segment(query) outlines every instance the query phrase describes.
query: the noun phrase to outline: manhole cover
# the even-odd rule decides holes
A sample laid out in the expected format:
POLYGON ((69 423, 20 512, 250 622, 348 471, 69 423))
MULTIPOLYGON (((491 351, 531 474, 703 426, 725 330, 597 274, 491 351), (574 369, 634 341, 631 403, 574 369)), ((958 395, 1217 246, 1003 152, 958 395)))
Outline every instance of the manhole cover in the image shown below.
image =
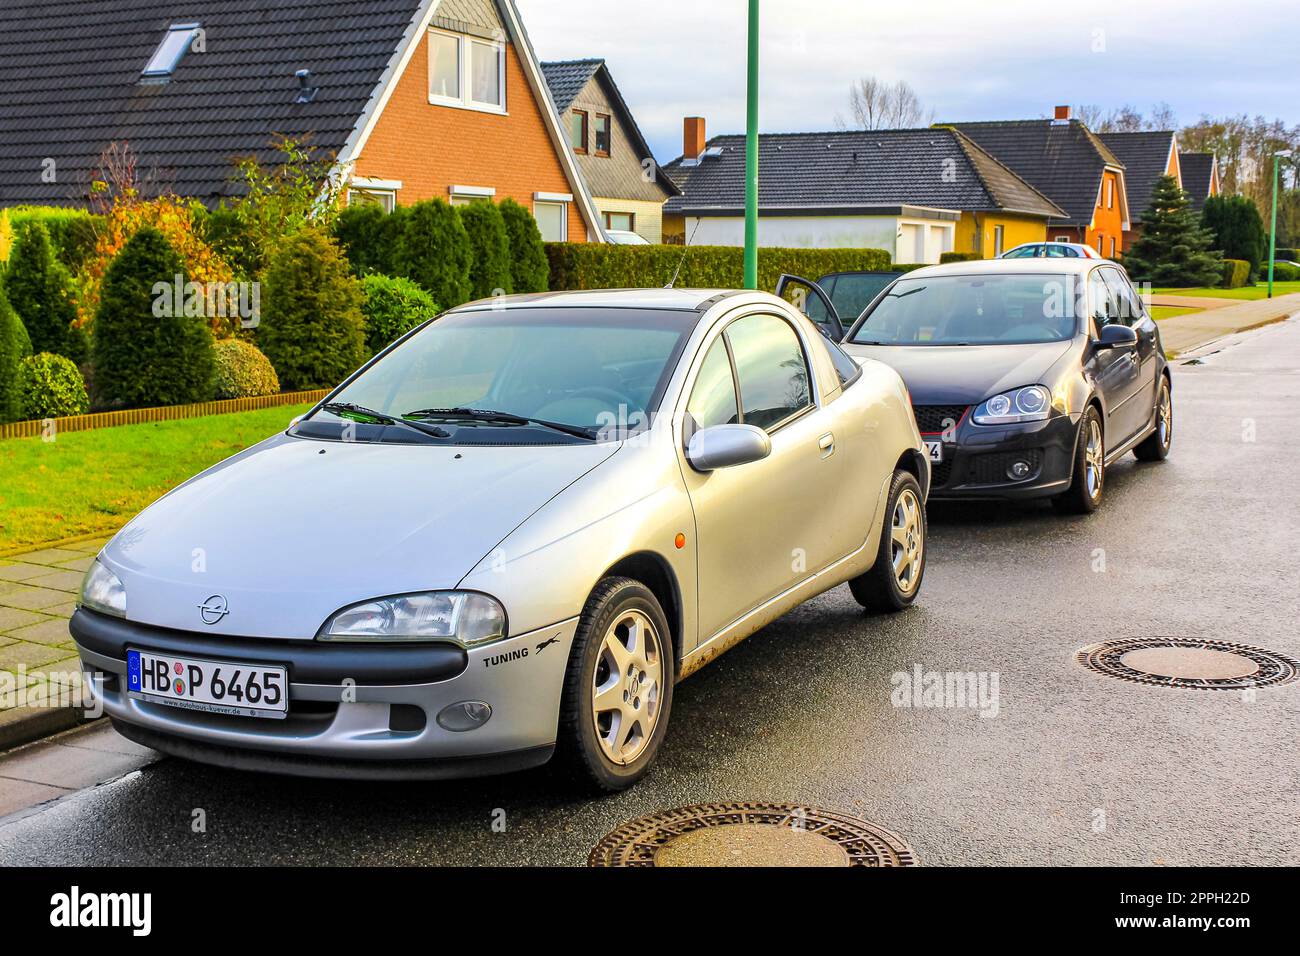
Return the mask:
POLYGON ((800 866, 807 867, 846 866, 890 867, 920 865, 911 849, 899 836, 867 822, 828 811, 798 805, 755 803, 720 803, 677 808, 628 822, 602 839, 589 856, 590 867, 648 866, 800 866))
POLYGON ((1099 673, 1149 685, 1203 689, 1241 689, 1285 683, 1295 679, 1300 668, 1300 663, 1278 654, 1255 647, 1216 640, 1158 639, 1133 639, 1093 644, 1076 652, 1077 662, 1099 673))

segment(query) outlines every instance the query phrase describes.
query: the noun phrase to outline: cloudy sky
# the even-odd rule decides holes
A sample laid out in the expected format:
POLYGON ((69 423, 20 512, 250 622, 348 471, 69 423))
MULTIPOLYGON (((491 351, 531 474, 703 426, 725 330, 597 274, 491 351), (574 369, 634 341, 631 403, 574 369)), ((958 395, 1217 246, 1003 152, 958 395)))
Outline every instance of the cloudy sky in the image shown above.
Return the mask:
MULTIPOLYGON (((1300 81, 1296 72, 1295 0, 1213 0, 885 0, 761 0, 762 127, 764 131, 832 130, 837 112, 846 114, 847 90, 854 79, 865 74, 911 82, 939 120, 1024 119, 1049 115, 1054 104, 1132 105, 1144 112, 1157 102, 1169 102, 1181 122, 1193 122, 1203 114, 1249 113, 1300 123, 1300 81)), ((744 132, 746 3, 742 0, 517 0, 538 55, 544 60, 604 56, 660 162, 681 154, 681 117, 703 114, 710 134, 744 132)))

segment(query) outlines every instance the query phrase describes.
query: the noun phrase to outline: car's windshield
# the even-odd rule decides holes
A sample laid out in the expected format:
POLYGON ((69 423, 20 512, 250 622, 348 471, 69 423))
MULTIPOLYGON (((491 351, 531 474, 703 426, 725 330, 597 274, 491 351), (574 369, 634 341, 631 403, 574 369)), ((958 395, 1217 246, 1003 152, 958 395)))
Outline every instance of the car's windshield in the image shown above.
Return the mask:
POLYGON ((1075 334, 1081 309, 1078 299, 1079 284, 1072 275, 946 275, 901 279, 879 300, 850 338, 853 344, 940 346, 944 345, 1023 344, 1066 340, 1075 334))
POLYGON ((394 349, 333 397, 314 417, 347 416, 351 405, 362 420, 373 420, 373 414, 436 423, 458 430, 492 427, 544 427, 547 422, 609 436, 637 428, 653 412, 685 337, 697 316, 690 312, 595 308, 510 308, 452 314, 439 319, 394 349), (504 414, 476 420, 470 410, 504 414), (533 424, 505 421, 505 416, 529 419, 533 424))

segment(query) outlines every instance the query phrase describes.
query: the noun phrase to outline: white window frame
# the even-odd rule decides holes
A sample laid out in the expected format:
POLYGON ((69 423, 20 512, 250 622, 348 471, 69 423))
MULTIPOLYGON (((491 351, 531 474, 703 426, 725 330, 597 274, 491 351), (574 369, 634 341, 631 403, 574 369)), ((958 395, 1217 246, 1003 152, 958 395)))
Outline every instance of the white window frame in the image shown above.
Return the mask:
POLYGON ((561 237, 557 240, 546 240, 551 241, 567 242, 569 238, 568 222, 569 216, 569 207, 573 201, 572 194, 538 192, 533 195, 533 214, 536 221, 536 213, 538 205, 553 206, 559 206, 561 213, 561 237))
POLYGON ((396 207, 396 195, 403 185, 401 181, 376 179, 367 177, 353 176, 349 184, 348 193, 348 204, 352 206, 352 194, 357 193, 364 194, 375 199, 385 212, 393 212, 396 207))
POLYGON ((1106 180, 1106 208, 1110 209, 1114 209, 1114 180, 1108 177, 1106 180))
POLYGON ((451 185, 449 189, 449 203, 454 206, 463 206, 480 199, 493 200, 497 192, 495 187, 489 187, 466 185, 451 185))
MULTIPOLYGON (((503 115, 507 114, 506 59, 506 44, 503 39, 492 39, 468 35, 431 27, 427 33, 456 39, 459 45, 458 56, 460 75, 460 97, 447 97, 427 91, 430 104, 503 115), (497 53, 498 79, 501 98, 498 104, 478 102, 472 99, 472 52, 474 43, 481 43, 494 49, 497 53)), ((427 54, 431 78, 433 59, 433 44, 429 42, 427 54)))
POLYGON ((994 227, 994 258, 998 258, 1004 253, 1005 235, 1005 226, 997 223, 994 227))

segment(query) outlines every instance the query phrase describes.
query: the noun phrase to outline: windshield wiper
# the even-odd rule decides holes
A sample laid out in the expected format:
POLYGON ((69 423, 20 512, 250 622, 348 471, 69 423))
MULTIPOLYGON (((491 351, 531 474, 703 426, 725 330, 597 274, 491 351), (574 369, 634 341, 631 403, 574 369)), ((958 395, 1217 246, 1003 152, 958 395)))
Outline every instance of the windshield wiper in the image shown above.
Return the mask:
POLYGON ((376 424, 402 426, 433 438, 447 438, 451 435, 444 430, 399 418, 349 402, 333 402, 324 404, 321 408, 336 415, 354 417, 359 416, 370 419, 376 424))
POLYGON ((592 429, 530 417, 502 411, 457 407, 423 409, 407 412, 405 417, 412 418, 417 417, 426 419, 467 420, 517 425, 536 425, 590 441, 597 439, 592 429))

